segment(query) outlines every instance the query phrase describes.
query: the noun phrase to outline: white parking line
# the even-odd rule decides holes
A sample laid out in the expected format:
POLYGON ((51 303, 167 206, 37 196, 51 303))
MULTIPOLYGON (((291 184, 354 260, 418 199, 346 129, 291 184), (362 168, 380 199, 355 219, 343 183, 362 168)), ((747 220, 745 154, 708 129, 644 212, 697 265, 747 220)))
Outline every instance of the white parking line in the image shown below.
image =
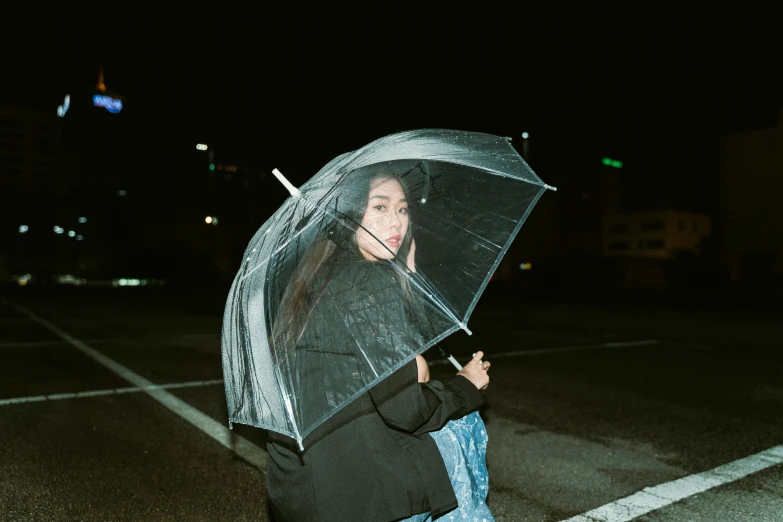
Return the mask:
POLYGON ((9 301, 4 300, 9 304, 63 339, 86 355, 132 384, 139 388, 173 412, 180 416, 224 446, 231 450, 250 463, 265 471, 268 457, 267 453, 257 446, 240 436, 233 433, 225 426, 163 389, 157 388, 155 384, 85 344, 46 320, 39 317, 30 311, 9 301))
MULTIPOLYGON (((589 345, 571 346, 557 348, 526 350, 489 354, 486 356, 489 361, 505 358, 536 355, 545 355, 555 353, 571 352, 607 348, 618 348, 627 347, 650 346, 660 344, 661 340, 651 339, 646 340, 621 342, 609 342, 589 345)), ((452 364, 447 360, 436 360, 429 362, 429 365, 443 365, 452 364)))
POLYGON ((726 484, 773 466, 783 464, 783 444, 756 454, 715 468, 701 473, 688 476, 653 487, 646 488, 634 494, 579 515, 566 519, 561 522, 626 522, 645 514, 718 486, 726 484))
POLYGON ((194 387, 221 384, 224 382, 221 378, 216 380, 194 381, 161 385, 155 385, 148 387, 131 387, 101 390, 97 390, 68 393, 62 393, 45 395, 0 399, 0 406, 28 403, 92 397, 140 392, 156 389, 168 389, 194 387))

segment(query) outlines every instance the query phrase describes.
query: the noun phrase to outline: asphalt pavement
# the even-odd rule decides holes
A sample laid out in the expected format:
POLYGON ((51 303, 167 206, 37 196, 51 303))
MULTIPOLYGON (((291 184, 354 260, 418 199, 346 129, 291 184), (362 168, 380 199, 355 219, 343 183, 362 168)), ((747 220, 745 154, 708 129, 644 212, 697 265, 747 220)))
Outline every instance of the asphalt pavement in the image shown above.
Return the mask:
MULTIPOLYGON (((494 296, 489 292, 469 321, 472 337, 458 331, 440 345, 463 361, 480 348, 493 364, 483 412, 489 435, 490 506, 498 521, 783 521, 783 327, 775 310, 620 303, 611 304, 494 296)), ((0 521, 152 521, 269 520, 265 495, 265 433, 243 425, 228 431, 220 356, 220 334, 224 292, 168 288, 2 287, 0 299, 0 521)), ((432 378, 454 372, 432 352, 432 378)))

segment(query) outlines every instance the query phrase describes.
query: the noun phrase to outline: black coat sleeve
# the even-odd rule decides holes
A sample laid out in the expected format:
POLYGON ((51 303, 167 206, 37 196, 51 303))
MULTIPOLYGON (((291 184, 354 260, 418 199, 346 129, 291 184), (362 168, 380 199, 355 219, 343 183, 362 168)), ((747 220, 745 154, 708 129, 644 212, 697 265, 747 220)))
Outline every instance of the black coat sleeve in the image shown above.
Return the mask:
POLYGON ((411 433, 415 435, 439 430, 450 420, 460 418, 478 409, 483 403, 482 396, 476 387, 466 378, 458 375, 450 379, 441 381, 433 380, 426 383, 418 383, 415 359, 370 389, 370 395, 377 409, 387 425, 396 429, 411 433))

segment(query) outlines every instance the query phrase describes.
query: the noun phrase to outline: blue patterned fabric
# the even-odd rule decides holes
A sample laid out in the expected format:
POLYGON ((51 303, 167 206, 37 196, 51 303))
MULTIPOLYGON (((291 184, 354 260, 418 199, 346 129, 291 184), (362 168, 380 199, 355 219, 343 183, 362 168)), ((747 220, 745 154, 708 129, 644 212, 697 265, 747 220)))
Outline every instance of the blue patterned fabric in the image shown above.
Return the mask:
MULTIPOLYGON (((483 522, 494 522, 494 518, 485 502, 488 492, 488 473, 486 465, 486 450, 488 439, 484 422, 476 411, 456 421, 449 421, 440 431, 429 433, 435 440, 440 451, 447 469, 459 504, 458 508, 438 517, 436 521, 483 522)), ((400 522, 433 522, 428 513, 413 516, 400 522)))

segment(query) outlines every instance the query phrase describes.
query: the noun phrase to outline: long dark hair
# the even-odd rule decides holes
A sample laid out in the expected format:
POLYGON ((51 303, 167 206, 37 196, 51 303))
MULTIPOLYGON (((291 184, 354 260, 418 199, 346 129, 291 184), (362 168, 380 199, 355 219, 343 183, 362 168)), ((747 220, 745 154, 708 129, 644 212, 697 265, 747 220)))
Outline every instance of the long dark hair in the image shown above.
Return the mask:
MULTIPOLYGON (((394 180, 400 183, 404 193, 408 194, 404 178, 394 173, 394 169, 379 170, 377 166, 371 171, 364 172, 356 171, 349 174, 352 190, 346 193, 341 202, 340 208, 331 219, 327 219, 312 245, 304 254, 295 269, 280 300, 277 317, 273 329, 271 346, 279 361, 283 361, 295 347, 304 331, 312 311, 331 278, 331 271, 337 269, 341 260, 364 259, 356 240, 356 231, 360 228, 369 198, 370 189, 374 181, 380 179, 394 180)), ((411 225, 413 219, 409 219, 408 228, 396 256, 391 261, 403 272, 408 270, 407 259, 412 241, 411 225)), ((405 299, 410 299, 410 288, 407 278, 397 277, 405 299)))

